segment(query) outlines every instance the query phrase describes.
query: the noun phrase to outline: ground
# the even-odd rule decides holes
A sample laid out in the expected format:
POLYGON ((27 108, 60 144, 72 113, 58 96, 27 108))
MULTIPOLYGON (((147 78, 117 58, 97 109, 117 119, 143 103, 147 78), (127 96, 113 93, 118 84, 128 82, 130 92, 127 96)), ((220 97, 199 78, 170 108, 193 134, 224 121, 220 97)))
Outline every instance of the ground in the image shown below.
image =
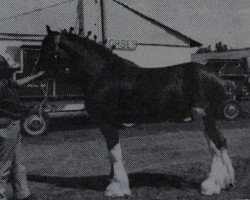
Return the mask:
MULTIPOLYGON (((224 191, 219 195, 205 197, 200 194, 199 188, 201 181, 205 179, 208 173, 210 165, 210 156, 204 135, 197 123, 180 124, 166 123, 146 125, 138 125, 132 128, 128 128, 121 131, 121 144, 126 165, 131 185, 132 192, 132 196, 128 198, 134 200, 143 199, 202 199, 206 200, 229 199, 239 199, 250 198, 250 169, 250 117, 248 116, 232 122, 224 121, 223 120, 218 123, 228 141, 229 152, 236 172, 236 183, 235 187, 228 191, 224 191)), ((52 128, 46 135, 32 138, 28 137, 24 137, 23 142, 24 151, 26 155, 25 164, 27 167, 31 190, 38 199, 53 200, 108 199, 103 196, 105 188, 108 184, 108 177, 110 166, 104 139, 99 130, 84 123, 79 126, 80 120, 55 120, 52 124, 52 128)), ((11 196, 10 188, 7 195, 11 196)))

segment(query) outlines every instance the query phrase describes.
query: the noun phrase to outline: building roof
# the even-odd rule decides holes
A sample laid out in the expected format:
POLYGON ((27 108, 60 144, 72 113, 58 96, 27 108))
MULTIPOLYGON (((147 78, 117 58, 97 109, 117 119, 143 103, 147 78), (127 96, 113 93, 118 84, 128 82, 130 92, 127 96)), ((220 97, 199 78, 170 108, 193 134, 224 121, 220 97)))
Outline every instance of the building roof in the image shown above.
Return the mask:
POLYGON ((18 34, 10 33, 0 33, 0 42, 1 40, 6 41, 11 41, 16 40, 14 41, 30 42, 38 42, 42 41, 42 40, 44 37, 44 35, 34 34, 20 34, 16 33, 18 34))
POLYGON ((191 55, 191 60, 195 62, 205 62, 209 60, 232 60, 245 58, 249 58, 250 56, 250 48, 245 48, 243 49, 238 49, 230 50, 222 52, 213 52, 197 54, 197 53, 191 55))

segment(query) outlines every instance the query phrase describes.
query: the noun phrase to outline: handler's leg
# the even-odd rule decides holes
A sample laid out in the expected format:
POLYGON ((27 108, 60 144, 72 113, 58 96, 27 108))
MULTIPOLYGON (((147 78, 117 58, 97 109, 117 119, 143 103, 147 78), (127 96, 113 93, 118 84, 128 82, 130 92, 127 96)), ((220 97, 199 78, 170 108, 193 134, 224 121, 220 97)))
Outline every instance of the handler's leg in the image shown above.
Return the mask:
MULTIPOLYGON (((6 188, 8 176, 9 176, 13 158, 14 152, 14 144, 13 140, 10 140, 0 136, 0 200, 7 200, 6 194, 6 188)), ((0 131, 2 131, 1 129, 0 131)))
POLYGON ((226 140, 223 136, 222 133, 217 130, 214 119, 209 117, 210 116, 206 116, 205 118, 204 116, 204 125, 206 138, 208 142, 212 156, 212 160, 211 169, 208 179, 203 182, 201 186, 202 191, 202 194, 206 195, 219 194, 221 190, 233 185, 234 183, 234 169, 233 169, 231 161, 228 155, 227 148, 226 140))
POLYGON ((22 164, 23 160, 23 154, 21 146, 20 123, 19 125, 19 122, 15 122, 14 126, 14 130, 17 131, 17 141, 13 160, 11 173, 12 183, 13 190, 15 195, 18 199, 22 199, 27 197, 30 195, 30 191, 29 190, 25 166, 22 164))
MULTIPOLYGON (((11 121, 9 125, 5 128, 1 128, 0 131, 0 199, 6 199, 5 193, 7 180, 12 171, 15 154, 18 142, 18 137, 20 129, 20 125, 18 121, 11 121)), ((11 181, 13 182, 13 178, 11 181)))
POLYGON ((106 188, 105 195, 111 197, 122 197, 126 195, 130 195, 131 193, 129 187, 129 181, 128 176, 125 170, 122 157, 120 144, 119 139, 119 133, 117 128, 110 127, 106 126, 107 127, 102 128, 102 132, 105 138, 107 145, 109 153, 111 165, 111 174, 113 174, 112 180, 108 187, 106 188))

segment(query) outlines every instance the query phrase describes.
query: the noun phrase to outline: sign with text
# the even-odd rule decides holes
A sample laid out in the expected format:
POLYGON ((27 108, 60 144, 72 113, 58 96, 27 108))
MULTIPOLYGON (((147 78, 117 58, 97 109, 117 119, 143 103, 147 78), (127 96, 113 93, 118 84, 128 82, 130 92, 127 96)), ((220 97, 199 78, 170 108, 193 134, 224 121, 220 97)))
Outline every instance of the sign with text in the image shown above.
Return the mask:
POLYGON ((121 39, 123 40, 113 39, 109 39, 107 43, 108 47, 113 49, 114 48, 116 50, 127 50, 131 51, 132 49, 132 51, 136 50, 137 45, 137 41, 133 40, 127 40, 121 39))

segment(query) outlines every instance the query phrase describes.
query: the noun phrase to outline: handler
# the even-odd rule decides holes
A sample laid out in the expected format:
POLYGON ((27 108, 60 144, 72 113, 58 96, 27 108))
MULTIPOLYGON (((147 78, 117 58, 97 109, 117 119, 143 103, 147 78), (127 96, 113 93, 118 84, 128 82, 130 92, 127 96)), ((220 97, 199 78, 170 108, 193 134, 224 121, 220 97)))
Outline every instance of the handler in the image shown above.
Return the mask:
POLYGON ((20 200, 31 200, 35 198, 30 195, 26 174, 26 170, 22 163, 23 158, 22 154, 21 145, 20 124, 21 112, 21 103, 16 91, 16 85, 20 86, 24 85, 42 75, 43 73, 41 72, 37 74, 20 80, 16 82, 12 79, 13 73, 18 65, 10 65, 4 57, 0 55, 0 200, 7 200, 6 193, 5 195, 6 190, 7 180, 10 175, 11 182, 12 186, 15 197, 20 200))

